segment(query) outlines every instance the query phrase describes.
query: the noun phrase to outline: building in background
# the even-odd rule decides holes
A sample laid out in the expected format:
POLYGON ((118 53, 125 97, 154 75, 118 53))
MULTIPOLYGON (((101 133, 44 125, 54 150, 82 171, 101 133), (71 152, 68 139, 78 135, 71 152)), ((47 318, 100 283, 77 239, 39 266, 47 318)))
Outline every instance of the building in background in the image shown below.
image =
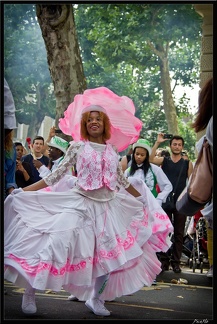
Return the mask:
MULTIPOLYGON (((14 141, 16 141, 21 142, 26 149, 28 149, 28 144, 26 143, 26 139, 28 136, 28 129, 29 125, 21 124, 18 123, 18 127, 14 137, 14 141)), ((51 127, 54 126, 55 122, 55 120, 50 117, 46 116, 45 116, 37 135, 43 136, 45 140, 48 138, 49 132, 51 127)))

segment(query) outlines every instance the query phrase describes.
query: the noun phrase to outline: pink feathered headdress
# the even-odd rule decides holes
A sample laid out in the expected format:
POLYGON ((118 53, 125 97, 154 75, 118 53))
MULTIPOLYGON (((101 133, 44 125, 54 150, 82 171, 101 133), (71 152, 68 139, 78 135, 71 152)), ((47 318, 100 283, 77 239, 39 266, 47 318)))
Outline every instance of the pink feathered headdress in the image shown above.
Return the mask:
POLYGON ((138 140, 142 126, 142 121, 135 117, 135 107, 132 100, 129 97, 125 96, 120 97, 106 87, 100 87, 98 88, 85 90, 83 94, 79 94, 74 97, 74 101, 70 104, 64 114, 64 118, 59 119, 59 128, 67 135, 71 135, 74 141, 78 141, 81 140, 80 133, 80 126, 81 116, 85 108, 92 105, 102 106, 109 118, 111 123, 111 138, 107 142, 116 146, 119 152, 123 151, 131 144, 138 140))

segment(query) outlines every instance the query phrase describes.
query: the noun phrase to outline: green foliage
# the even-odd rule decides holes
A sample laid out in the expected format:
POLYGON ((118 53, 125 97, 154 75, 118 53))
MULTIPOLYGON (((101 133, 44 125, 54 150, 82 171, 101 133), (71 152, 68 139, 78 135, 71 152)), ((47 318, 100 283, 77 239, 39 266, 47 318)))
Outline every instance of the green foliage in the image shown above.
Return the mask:
MULTIPOLYGON (((199 82, 199 71, 202 19, 195 11, 192 4, 127 4, 77 4, 75 11, 75 18, 87 82, 89 88, 103 85, 108 87, 120 95, 127 95, 133 99, 136 107, 136 114, 143 122, 143 127, 141 135, 154 144, 158 131, 168 132, 168 128, 162 102, 161 78, 158 58, 152 51, 148 45, 148 40, 158 48, 165 48, 172 78, 173 94, 177 85, 188 86, 199 82)), ((186 141, 185 147, 189 152, 190 156, 194 156, 193 148, 195 141, 195 134, 191 129, 189 123, 185 123, 185 118, 192 118, 189 108, 189 99, 184 93, 176 105, 179 133, 186 141)))
MULTIPOLYGON (((168 42, 171 49, 182 49, 183 44, 189 47, 196 43, 200 43, 201 31, 201 17, 196 13, 191 4, 184 5, 160 4, 136 4, 96 4, 92 5, 86 4, 79 4, 75 12, 77 31, 80 36, 81 48, 85 49, 82 53, 90 52, 99 59, 101 63, 108 62, 110 66, 116 68, 119 63, 124 62, 130 64, 135 68, 139 68, 141 71, 148 67, 151 68, 158 65, 158 58, 154 55, 147 44, 147 40, 151 40, 152 44, 159 44, 162 46, 166 46, 168 42), (91 47, 83 46, 84 37, 87 42, 88 40, 91 47), (85 29, 85 36, 83 33, 85 29)), ((172 64, 171 69, 179 69, 180 59, 172 64)), ((196 50, 193 55, 196 56, 196 50)))
MULTIPOLYGON (((94 86, 93 80, 99 79, 101 82, 101 74, 105 75, 104 69, 107 65, 109 70, 117 72, 120 68, 129 66, 128 72, 130 73, 132 86, 137 82, 136 87, 141 86, 147 87, 147 73, 149 82, 148 92, 150 93, 150 100, 156 101, 156 92, 159 97, 162 97, 159 63, 159 59, 152 51, 148 45, 147 41, 151 41, 156 47, 169 46, 167 50, 170 70, 175 84, 173 91, 177 85, 185 85, 199 82, 199 68, 200 52, 201 30, 201 18, 195 11, 191 4, 184 5, 160 4, 136 4, 80 4, 76 7, 75 12, 76 27, 79 38, 85 73, 89 87, 94 86)), ((111 88, 112 84, 106 84, 111 88)))
POLYGON ((196 135, 194 131, 190 126, 192 121, 186 120, 179 120, 179 131, 180 129, 179 135, 181 135, 184 139, 185 143, 184 146, 184 150, 187 151, 188 155, 190 160, 194 161, 196 157, 195 155, 195 151, 196 135))

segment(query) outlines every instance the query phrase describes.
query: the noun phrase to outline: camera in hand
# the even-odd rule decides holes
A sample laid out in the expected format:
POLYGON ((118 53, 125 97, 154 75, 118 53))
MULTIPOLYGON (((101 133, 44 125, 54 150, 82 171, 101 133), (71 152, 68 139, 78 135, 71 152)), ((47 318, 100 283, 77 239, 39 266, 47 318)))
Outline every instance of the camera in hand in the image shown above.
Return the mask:
POLYGON ((61 133, 63 132, 59 129, 55 129, 55 133, 61 133))
POLYGON ((172 139, 173 135, 174 134, 164 134, 163 138, 166 139, 172 139))

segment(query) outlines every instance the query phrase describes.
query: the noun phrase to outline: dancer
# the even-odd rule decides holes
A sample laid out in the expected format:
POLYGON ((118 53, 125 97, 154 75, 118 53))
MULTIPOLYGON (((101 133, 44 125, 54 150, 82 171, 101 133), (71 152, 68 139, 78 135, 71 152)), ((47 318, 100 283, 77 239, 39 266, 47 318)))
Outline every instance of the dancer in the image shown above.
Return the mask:
POLYGON ((174 230, 169 219, 148 188, 142 196, 124 176, 118 158, 118 151, 123 150, 138 139, 142 124, 140 120, 134 116, 135 108, 132 101, 127 97, 119 97, 107 88, 99 88, 86 90, 83 95, 76 95, 74 101, 65 112, 64 118, 60 119, 59 128, 66 134, 70 134, 74 139, 67 151, 63 161, 57 169, 40 181, 22 189, 16 189, 5 201, 5 279, 26 288, 22 301, 22 309, 24 313, 33 314, 37 311, 35 300, 35 289, 42 290, 49 289, 56 291, 64 289, 78 298, 86 301, 85 305, 96 315, 109 316, 110 312, 104 307, 104 301, 136 292, 144 286, 150 286, 156 276, 161 270, 160 263, 156 256, 156 251, 167 251, 171 244, 167 235, 174 230), (77 164, 77 183, 71 190, 64 192, 43 192, 38 190, 57 183, 71 166, 77 164), (125 188, 125 192, 121 193, 117 192, 117 184, 125 188))
POLYGON ((131 176, 140 179, 144 181, 160 205, 165 201, 168 195, 172 190, 173 186, 161 168, 149 162, 149 155, 151 154, 151 150, 150 143, 145 139, 139 139, 133 146, 132 163, 130 167, 125 170, 124 175, 127 177, 131 176), (159 193, 157 188, 157 184, 159 188, 159 193))

